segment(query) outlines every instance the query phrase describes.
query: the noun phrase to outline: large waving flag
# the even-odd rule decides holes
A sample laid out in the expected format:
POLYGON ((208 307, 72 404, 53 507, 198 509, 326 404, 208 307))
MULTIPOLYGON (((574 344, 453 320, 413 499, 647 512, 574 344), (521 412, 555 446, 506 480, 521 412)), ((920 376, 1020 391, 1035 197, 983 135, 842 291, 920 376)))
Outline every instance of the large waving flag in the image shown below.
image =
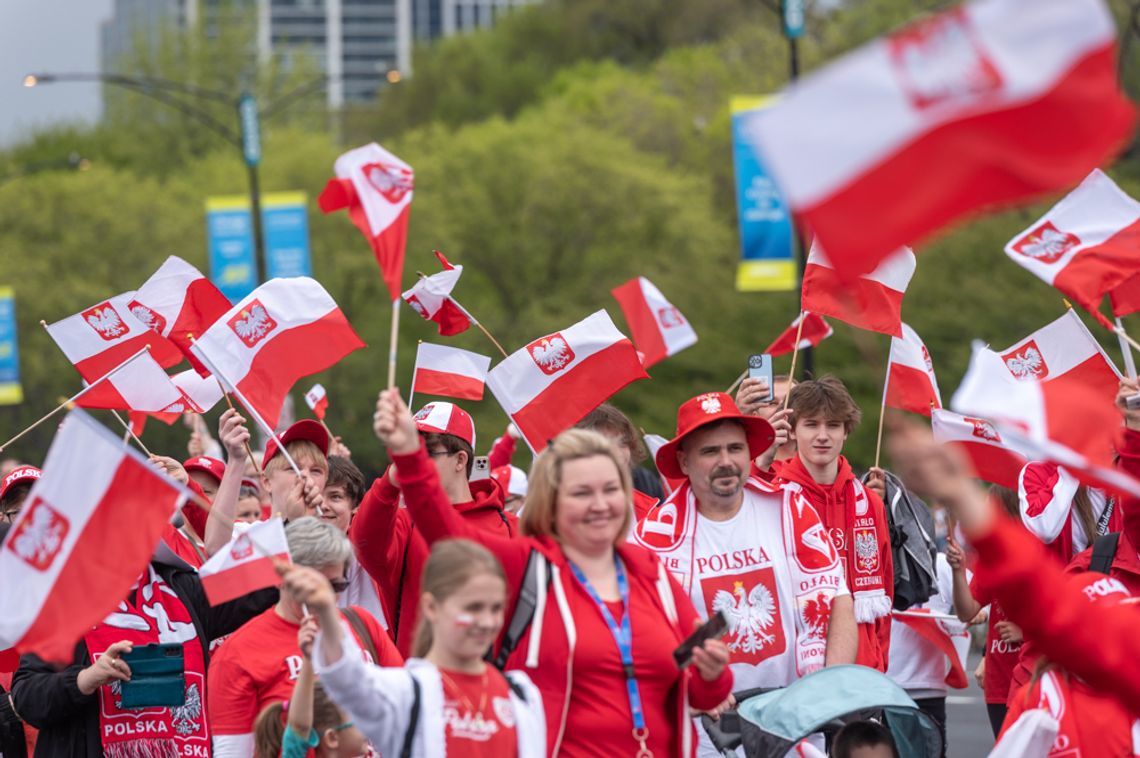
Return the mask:
POLYGON ((282 518, 276 517, 265 521, 257 522, 235 534, 229 543, 216 553, 198 569, 203 588, 211 605, 218 605, 266 587, 279 586, 282 580, 276 570, 275 561, 291 564, 291 560, 282 518))
POLYGON ((406 245, 408 217, 414 186, 414 173, 411 166, 376 143, 371 143, 343 153, 334 164, 335 178, 329 181, 318 199, 318 205, 324 213, 347 208, 350 220, 370 242, 393 302, 400 297, 406 245))
POLYGON ((232 386, 262 417, 271 427, 276 426, 284 399, 298 379, 326 369, 350 353, 365 346, 333 299, 317 281, 307 277, 273 279, 260 286, 230 310, 195 342, 192 349, 223 383, 232 386))
POLYGON ((437 323, 439 334, 443 336, 452 336, 466 331, 473 323, 465 310, 450 296, 463 271, 463 265, 452 265, 440 251, 434 251, 443 268, 442 271, 422 279, 402 294, 402 299, 423 318, 437 323))
POLYGON ((802 290, 802 307, 806 311, 839 319, 859 328, 902 337, 901 309, 903 297, 915 272, 916 262, 914 254, 909 248, 903 247, 881 262, 874 271, 849 283, 841 280, 824 251, 813 242, 804 272, 802 290))
POLYGON ((615 393, 633 381, 648 377, 633 345, 615 326, 605 310, 597 312, 568 328, 540 338, 514 353, 494 367, 488 374, 486 383, 533 451, 541 450, 549 440, 574 424, 615 393))
POLYGON ((800 338, 798 349, 802 350, 817 346, 825 339, 833 335, 834 331, 825 319, 817 314, 808 312, 800 314, 784 332, 779 335, 767 349, 762 351, 775 357, 793 352, 796 348, 796 338, 798 333, 800 338), (803 319, 803 327, 799 326, 803 319))
POLYGON ((1125 144, 1134 126, 1134 108, 1122 95, 1116 72, 1115 24, 1103 0, 1021 0, 975 0, 931 16, 854 51, 790 88, 775 106, 750 114, 744 129, 801 221, 819 238, 844 281, 873 270, 892 250, 927 236, 949 223, 990 206, 1014 203, 1073 185, 1125 144))
POLYGON ((932 644, 946 656, 949 664, 945 682, 949 687, 961 689, 969 687, 969 680, 965 669, 970 642, 970 636, 966 625, 953 616, 933 613, 927 609, 913 609, 905 611, 892 611, 892 618, 895 622, 902 623, 932 644))
POLYGON ((91 385, 89 389, 75 399, 75 405, 88 408, 114 409, 150 413, 169 411, 183 403, 183 394, 166 373, 151 357, 149 351, 145 351, 129 359, 118 369, 102 380, 91 385))
POLYGON ((637 277, 610 291, 621 307, 631 331, 633 342, 644 357, 644 367, 649 367, 697 342, 697 336, 691 325, 676 307, 669 302, 655 285, 644 277, 637 277))
POLYGON ((130 304, 135 298, 135 292, 128 292, 109 299, 47 326, 48 333, 86 381, 92 382, 122 363, 142 348, 149 345, 152 358, 163 368, 174 366, 182 360, 182 354, 174 344, 149 328, 132 314, 130 304))
POLYGON ((34 485, 19 516, 0 549, 0 649, 14 647, 56 662, 71 662, 76 641, 115 607, 147 566, 159 539, 186 492, 81 410, 68 414, 48 452, 41 477, 34 485))
POLYGON ((1005 445, 1001 435, 993 423, 982 418, 964 416, 945 409, 935 409, 932 413, 932 425, 933 437, 938 443, 959 445, 969 457, 978 478, 1012 489, 1017 490, 1019 473, 1027 462, 1023 455, 1005 445))
POLYGON ((173 342, 188 358, 192 366, 203 376, 210 375, 190 352, 191 338, 200 335, 231 308, 231 303, 201 272, 181 258, 170 256, 150 278, 141 286, 128 306, 132 314, 147 326, 173 342))
POLYGON ((917 333, 905 322, 902 326, 903 337, 892 337, 886 386, 884 390, 884 405, 927 416, 931 416, 931 411, 942 407, 940 395, 932 361, 925 345, 917 333))
POLYGON ((412 393, 445 396, 460 399, 479 400, 483 398, 486 379, 491 359, 484 355, 456 348, 428 343, 422 343, 418 346, 413 376, 412 393))
POLYGON ((1132 277, 1140 273, 1140 203, 1127 195, 1103 172, 1096 168, 1079 186, 1005 246, 1005 251, 1010 258, 1084 307, 1096 316, 1103 296, 1124 284, 1132 277))

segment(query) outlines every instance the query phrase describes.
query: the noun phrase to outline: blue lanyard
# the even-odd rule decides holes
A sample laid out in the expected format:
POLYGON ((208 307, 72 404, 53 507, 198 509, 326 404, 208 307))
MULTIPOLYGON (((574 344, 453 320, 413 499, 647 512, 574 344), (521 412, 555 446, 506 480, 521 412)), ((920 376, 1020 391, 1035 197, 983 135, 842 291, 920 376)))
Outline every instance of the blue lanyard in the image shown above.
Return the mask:
POLYGON ((633 662, 628 580, 621 562, 615 552, 614 559, 617 583, 623 606, 623 613, 620 627, 615 621, 607 605, 602 600, 582 571, 571 561, 569 565, 576 579, 586 590, 600 611, 618 648, 621 658, 633 720, 633 733, 641 748, 638 755, 651 755, 646 746, 648 731, 646 727, 639 687, 635 674, 633 662))

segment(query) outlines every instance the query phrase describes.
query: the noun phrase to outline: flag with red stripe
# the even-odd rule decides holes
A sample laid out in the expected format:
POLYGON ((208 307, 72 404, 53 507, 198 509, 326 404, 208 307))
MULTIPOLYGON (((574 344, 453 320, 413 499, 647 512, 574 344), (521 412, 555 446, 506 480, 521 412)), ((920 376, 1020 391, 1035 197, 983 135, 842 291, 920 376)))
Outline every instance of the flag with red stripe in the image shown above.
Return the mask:
POLYGON ((325 370, 350 353, 365 346, 333 299, 317 281, 307 277, 273 279, 262 285, 232 308, 197 340, 192 348, 224 383, 231 384, 270 426, 276 426, 284 399, 299 378, 325 370))
POLYGON ((154 468, 84 412, 76 409, 67 416, 47 453, 42 476, 28 493, 25 505, 0 548, 0 650, 11 646, 54 662, 71 662, 76 641, 117 605, 146 568, 168 522, 183 501, 185 490, 154 468))
POLYGON ((902 323, 903 336, 892 338, 888 367, 887 380, 884 390, 884 405, 930 417, 932 409, 941 408, 941 400, 933 365, 928 350, 917 333, 909 325, 902 323))
POLYGON ((463 271, 463 265, 452 265, 440 251, 434 251, 443 268, 441 272, 422 278, 411 288, 402 294, 402 298, 423 318, 437 323, 439 334, 443 336, 451 336, 464 332, 471 326, 472 322, 469 316, 456 301, 451 298, 451 294, 463 271))
POLYGON ((913 609, 905 611, 892 611, 892 616, 895 621, 904 624, 933 645, 947 657, 949 668, 945 681, 948 687, 962 689, 969 687, 969 680, 965 671, 966 655, 968 651, 970 637, 966 625, 955 617, 941 614, 936 614, 924 609, 913 609))
POLYGON ((630 329, 633 343, 644 356, 643 366, 647 368, 676 353, 696 343, 698 338, 691 325, 676 307, 669 302, 655 285, 644 277, 637 277, 610 291, 619 304, 630 329))
POLYGON ((292 563, 285 534, 283 519, 275 517, 266 521, 255 522, 239 532, 235 529, 235 534, 229 543, 206 561, 198 570, 206 596, 211 605, 218 605, 266 587, 279 586, 282 580, 276 569, 275 561, 292 563))
POLYGON ((605 310, 597 312, 568 328, 539 338, 493 367, 487 377, 487 385, 534 452, 541 450, 549 440, 574 424, 619 390, 634 381, 648 377, 631 342, 615 326, 605 310))
POLYGON ((1071 186, 1121 148, 1132 134, 1136 115, 1117 78, 1115 21, 1102 0, 1035 0, 1030 7, 1022 0, 975 0, 932 15, 859 48, 790 88, 775 106, 745 115, 744 131, 802 223, 818 236, 844 281, 872 270, 897 247, 923 239, 947 224, 988 207, 1015 203, 1071 186))
POLYGON ((796 349, 796 335, 800 334, 799 350, 817 346, 825 339, 833 335, 833 329, 823 317, 814 313, 807 312, 800 314, 784 332, 780 334, 764 352, 774 357, 790 353, 796 349), (803 327, 798 326, 803 319, 803 327))
POLYGON ((944 444, 955 444, 961 447, 970 459, 975 473, 979 479, 1017 490, 1019 473, 1027 462, 1023 455, 1005 445, 1001 435, 993 423, 983 418, 962 415, 945 409, 935 409, 932 414, 932 430, 935 441, 944 444))
POLYGON ((139 289, 128 305, 132 314, 147 326, 173 342, 202 376, 209 376, 208 372, 190 352, 191 337, 198 337, 232 307, 230 301, 196 268, 177 256, 170 256, 160 267, 139 289))
POLYGON ((171 410, 172 406, 180 406, 183 400, 182 393, 162 368, 154 360, 147 350, 129 359, 104 379, 93 384, 73 401, 76 405, 87 408, 113 409, 156 413, 171 410))
POLYGON ((901 248, 883 261, 870 273, 856 278, 850 282, 842 281, 822 248, 813 243, 804 271, 801 297, 803 310, 839 319, 857 327, 898 337, 902 337, 901 314, 902 301, 916 268, 915 256, 909 248, 901 248))
POLYGON ((408 216, 414 188, 414 173, 411 166, 376 143, 371 143, 343 153, 334 164, 335 178, 329 181, 318 199, 319 208, 325 213, 347 208, 350 220, 368 240, 379 265, 392 302, 400 297, 407 236, 408 216))
POLYGON ((304 396, 306 404, 318 419, 324 420, 329 405, 326 389, 319 383, 313 386, 304 396))
POLYGON ((489 357, 466 350, 427 343, 420 343, 417 350, 411 393, 444 396, 460 399, 481 400, 484 394, 484 388, 491 361, 489 357))

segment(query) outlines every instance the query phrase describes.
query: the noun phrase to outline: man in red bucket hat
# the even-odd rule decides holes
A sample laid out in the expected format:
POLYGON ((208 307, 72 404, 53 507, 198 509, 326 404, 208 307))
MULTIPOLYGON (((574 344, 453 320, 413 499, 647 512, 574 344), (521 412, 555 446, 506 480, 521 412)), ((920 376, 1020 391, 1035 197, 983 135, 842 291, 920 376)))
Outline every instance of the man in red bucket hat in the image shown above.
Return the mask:
MULTIPOLYGON (((636 525, 635 540, 657 553, 687 591, 699 613, 706 617, 721 612, 729 624, 724 640, 732 652, 732 667, 737 689, 785 686, 822 666, 853 662, 858 646, 851 600, 837 553, 818 516, 795 486, 773 485, 749 474, 753 460, 776 442, 772 426, 763 418, 742 414, 728 394, 716 392, 696 396, 679 407, 676 436, 656 452, 656 465, 664 476, 685 480, 669 498, 654 508, 636 525)), ((712 749, 702 733, 702 755, 712 749)))

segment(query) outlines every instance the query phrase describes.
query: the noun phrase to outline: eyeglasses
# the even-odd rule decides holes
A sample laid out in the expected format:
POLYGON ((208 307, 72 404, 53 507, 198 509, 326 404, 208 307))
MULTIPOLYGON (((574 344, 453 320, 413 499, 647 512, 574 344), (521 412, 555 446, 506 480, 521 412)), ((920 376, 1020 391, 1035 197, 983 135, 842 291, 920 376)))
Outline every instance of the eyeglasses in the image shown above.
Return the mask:
POLYGON ((0 512, 0 521, 14 522, 19 515, 20 511, 19 509, 0 512))
POLYGON ((349 588, 350 584, 348 580, 342 577, 343 578, 333 579, 329 581, 335 593, 341 593, 345 591, 349 588))
POLYGON ((353 721, 348 721, 337 726, 332 729, 337 732, 342 731, 351 728, 355 725, 353 721))
POLYGON ((432 458, 447 457, 455 454, 446 450, 437 450, 435 451, 429 451, 428 456, 432 458))

